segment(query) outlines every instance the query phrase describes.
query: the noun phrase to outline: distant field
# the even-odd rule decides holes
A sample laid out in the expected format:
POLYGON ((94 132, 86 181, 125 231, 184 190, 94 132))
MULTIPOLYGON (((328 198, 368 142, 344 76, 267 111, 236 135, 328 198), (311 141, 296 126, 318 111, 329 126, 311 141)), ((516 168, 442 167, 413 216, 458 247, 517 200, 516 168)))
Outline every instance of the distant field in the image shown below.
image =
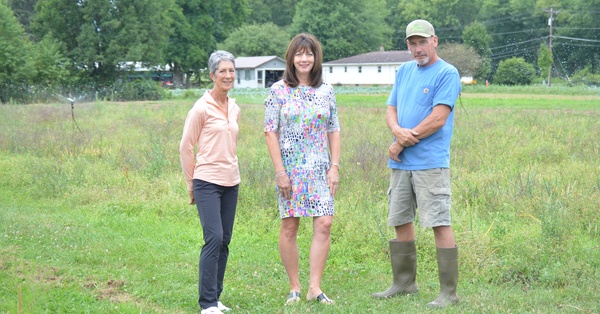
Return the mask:
MULTIPOLYGON (((464 86, 461 95, 464 105, 472 105, 476 107, 501 107, 508 106, 512 108, 558 109, 565 108, 579 110, 591 110, 600 108, 600 88, 579 87, 567 88, 559 86, 550 88, 542 86, 522 87, 486 86, 464 86), (565 103, 565 101, 579 100, 577 103, 565 103), (515 99, 522 99, 518 102, 511 101, 515 99)), ((335 87, 338 104, 342 107, 384 107, 392 87, 335 87)), ((232 97, 236 98, 239 104, 263 104, 268 94, 268 89, 237 89, 232 92, 232 97)))

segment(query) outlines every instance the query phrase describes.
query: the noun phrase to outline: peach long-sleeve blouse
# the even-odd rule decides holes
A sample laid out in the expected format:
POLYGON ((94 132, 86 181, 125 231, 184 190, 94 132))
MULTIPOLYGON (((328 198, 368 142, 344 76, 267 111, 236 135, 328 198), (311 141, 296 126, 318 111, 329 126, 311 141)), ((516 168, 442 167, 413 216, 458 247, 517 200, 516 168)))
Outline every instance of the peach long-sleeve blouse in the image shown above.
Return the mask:
POLYGON ((228 111, 226 112, 219 106, 207 90, 202 97, 197 100, 187 116, 180 144, 180 159, 182 168, 187 184, 188 191, 193 191, 192 179, 198 179, 223 186, 233 186, 240 183, 240 178, 237 154, 237 142, 239 127, 238 123, 241 112, 233 97, 228 99, 228 111), (194 156, 194 148, 196 148, 196 153, 194 156))

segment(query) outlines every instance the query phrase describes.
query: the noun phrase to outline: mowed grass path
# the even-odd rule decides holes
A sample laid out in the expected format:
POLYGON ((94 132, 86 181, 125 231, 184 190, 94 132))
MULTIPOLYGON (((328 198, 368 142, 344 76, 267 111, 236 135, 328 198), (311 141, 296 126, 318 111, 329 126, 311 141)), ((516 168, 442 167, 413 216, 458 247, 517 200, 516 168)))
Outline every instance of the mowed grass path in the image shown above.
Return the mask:
MULTIPOLYGON (((183 121, 194 100, 174 100, 157 102, 115 103, 77 103, 74 114, 82 133, 73 125, 69 104, 43 104, 24 106, 0 106, 0 307, 0 313, 197 313, 197 262, 202 240, 197 212, 188 204, 177 152, 183 121)), ((453 223, 460 252, 459 305, 442 311, 446 313, 600 313, 598 283, 600 279, 600 96, 467 93, 456 107, 456 126, 452 145, 453 223)), ((386 224, 388 172, 385 155, 391 139, 384 121, 386 93, 366 94, 338 93, 342 133, 341 189, 336 199, 336 215, 332 232, 332 248, 321 287, 337 304, 331 307, 305 301, 290 307, 282 306, 288 291, 286 275, 278 256, 277 241, 279 223, 274 194, 273 171, 262 133, 263 93, 249 95, 234 93, 243 110, 238 154, 243 179, 223 299, 237 313, 370 313, 429 312, 425 305, 437 295, 439 288, 432 233, 429 229, 417 229, 419 294, 375 301, 368 295, 387 288, 391 282, 387 242, 394 234, 386 224)), ((299 234, 303 291, 308 287, 308 250, 313 230, 309 219, 302 222, 299 234)))

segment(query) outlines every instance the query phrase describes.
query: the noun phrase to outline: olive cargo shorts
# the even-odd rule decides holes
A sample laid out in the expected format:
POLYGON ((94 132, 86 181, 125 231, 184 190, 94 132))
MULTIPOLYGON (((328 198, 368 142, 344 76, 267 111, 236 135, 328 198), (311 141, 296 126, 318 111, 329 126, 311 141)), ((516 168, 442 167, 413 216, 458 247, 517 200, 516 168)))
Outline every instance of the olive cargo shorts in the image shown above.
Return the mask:
POLYGON ((451 226, 450 210, 451 204, 450 179, 450 169, 446 168, 434 168, 436 169, 421 170, 415 171, 392 169, 390 180, 390 186, 388 190, 388 226, 398 226, 415 221, 417 207, 419 211, 419 223, 423 227, 451 226))

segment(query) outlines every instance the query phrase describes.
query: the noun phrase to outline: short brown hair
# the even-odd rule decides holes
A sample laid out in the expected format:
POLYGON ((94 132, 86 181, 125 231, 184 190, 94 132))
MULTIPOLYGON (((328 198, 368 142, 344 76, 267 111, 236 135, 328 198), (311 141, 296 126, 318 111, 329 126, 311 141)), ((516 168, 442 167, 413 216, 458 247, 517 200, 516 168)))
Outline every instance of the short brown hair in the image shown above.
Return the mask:
POLYGON ((296 75, 296 69, 294 65, 294 58, 297 51, 310 50, 314 55, 314 63, 310 73, 310 86, 315 87, 320 87, 322 83, 322 65, 323 55, 321 45, 317 38, 310 34, 306 33, 300 33, 292 39, 287 49, 285 57, 286 61, 286 69, 283 76, 284 82, 291 87, 296 87, 299 85, 299 81, 296 75))

